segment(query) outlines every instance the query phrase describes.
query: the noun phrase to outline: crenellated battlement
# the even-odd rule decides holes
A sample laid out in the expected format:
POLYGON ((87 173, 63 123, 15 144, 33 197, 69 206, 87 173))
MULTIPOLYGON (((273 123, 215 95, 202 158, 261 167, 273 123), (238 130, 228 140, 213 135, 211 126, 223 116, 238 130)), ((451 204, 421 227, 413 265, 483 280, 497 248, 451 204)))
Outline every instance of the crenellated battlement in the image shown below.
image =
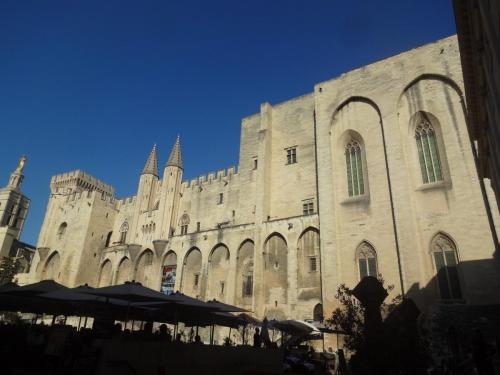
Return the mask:
POLYGON ((208 174, 199 176, 189 181, 182 181, 182 188, 192 188, 198 186, 202 186, 219 183, 224 183, 224 184, 228 183, 232 180, 233 176, 237 175, 237 169, 234 165, 226 169, 221 169, 216 172, 209 172, 208 174))
POLYGON ((118 199, 117 200, 118 206, 121 207, 127 206, 134 205, 136 201, 136 196, 127 196, 129 197, 125 197, 118 199))
POLYGON ((80 170, 72 171, 56 175, 51 178, 50 186, 52 193, 62 193, 67 194, 75 192, 94 190, 112 196, 114 195, 114 188, 89 174, 80 170))
POLYGON ((74 191, 71 193, 61 194, 57 193, 53 193, 52 198, 63 199, 64 204, 72 204, 77 203, 86 202, 90 204, 100 202, 110 207, 117 209, 118 200, 117 200, 112 196, 104 192, 96 190, 81 190, 79 191, 74 191))

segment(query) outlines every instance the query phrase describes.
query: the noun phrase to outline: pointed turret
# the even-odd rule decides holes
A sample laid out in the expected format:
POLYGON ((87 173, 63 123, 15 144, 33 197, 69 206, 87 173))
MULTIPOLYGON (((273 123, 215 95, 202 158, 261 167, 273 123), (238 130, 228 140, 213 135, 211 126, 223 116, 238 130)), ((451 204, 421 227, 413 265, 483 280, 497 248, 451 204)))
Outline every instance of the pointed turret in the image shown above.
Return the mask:
POLYGON ((170 238, 176 226, 178 209, 181 195, 181 187, 183 171, 183 165, 181 153, 180 138, 178 135, 176 140, 164 169, 163 178, 161 186, 161 190, 160 209, 161 217, 159 222, 160 226, 160 239, 166 239, 170 238))
POLYGON ((157 157, 156 144, 154 144, 154 145, 149 156, 142 172, 142 174, 151 174, 158 177, 159 176, 158 169, 157 157))
POLYGON ((179 134, 173 147, 165 167, 174 166, 183 169, 182 157, 181 152, 180 139, 179 134))

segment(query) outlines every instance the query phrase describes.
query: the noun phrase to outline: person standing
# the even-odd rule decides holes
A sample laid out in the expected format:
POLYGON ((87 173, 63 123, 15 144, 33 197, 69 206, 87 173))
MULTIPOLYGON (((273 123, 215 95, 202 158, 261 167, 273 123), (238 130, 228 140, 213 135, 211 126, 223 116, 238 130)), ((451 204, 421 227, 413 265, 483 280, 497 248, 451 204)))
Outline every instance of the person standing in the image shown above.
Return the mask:
POLYGON ((260 348, 261 346, 261 342, 260 331, 258 327, 255 330, 255 332, 253 338, 253 346, 257 348, 260 348))

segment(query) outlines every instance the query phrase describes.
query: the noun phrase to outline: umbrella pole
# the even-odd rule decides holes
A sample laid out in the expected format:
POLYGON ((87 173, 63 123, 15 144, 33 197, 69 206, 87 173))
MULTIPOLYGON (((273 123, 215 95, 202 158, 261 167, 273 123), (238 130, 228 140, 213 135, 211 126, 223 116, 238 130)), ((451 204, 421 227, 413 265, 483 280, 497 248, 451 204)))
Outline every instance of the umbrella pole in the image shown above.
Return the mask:
POLYGON ((84 328, 88 328, 86 327, 87 325, 87 315, 84 320, 84 328))
POLYGON ((57 315, 53 315, 52 317, 51 326, 53 326, 55 322, 56 316, 57 315))
POLYGON ((79 318, 77 331, 80 331, 80 329, 82 317, 80 316, 79 318))
POLYGON ((178 339, 177 338, 178 326, 178 308, 176 305, 175 312, 175 316, 174 335, 174 340, 178 339))
POLYGON ((229 340, 231 340, 231 333, 232 327, 229 327, 229 333, 228 337, 229 335, 229 340))

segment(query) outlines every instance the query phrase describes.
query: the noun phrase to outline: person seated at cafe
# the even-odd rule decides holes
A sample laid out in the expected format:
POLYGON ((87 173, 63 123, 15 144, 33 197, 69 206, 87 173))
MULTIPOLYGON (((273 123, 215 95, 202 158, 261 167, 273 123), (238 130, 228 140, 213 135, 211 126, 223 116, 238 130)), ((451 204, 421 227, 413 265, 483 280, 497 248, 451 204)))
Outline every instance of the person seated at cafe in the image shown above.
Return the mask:
POLYGON ((119 323, 115 323, 117 324, 114 324, 112 332, 112 338, 117 338, 121 336, 122 332, 122 325, 119 323))
POLYGON ((200 335, 196 334, 194 339, 194 343, 197 344, 203 344, 203 341, 202 343, 200 335))
POLYGON ((161 324, 159 327, 159 336, 158 334, 159 339, 168 341, 169 343, 172 339, 172 337, 166 324, 161 324))
POLYGON ((182 333, 177 333, 175 341, 177 343, 181 343, 182 341, 181 342, 182 333))
POLYGON ((146 339, 150 339, 154 337, 153 334, 153 326, 152 322, 146 322, 143 326, 141 331, 138 332, 138 338, 146 339))

